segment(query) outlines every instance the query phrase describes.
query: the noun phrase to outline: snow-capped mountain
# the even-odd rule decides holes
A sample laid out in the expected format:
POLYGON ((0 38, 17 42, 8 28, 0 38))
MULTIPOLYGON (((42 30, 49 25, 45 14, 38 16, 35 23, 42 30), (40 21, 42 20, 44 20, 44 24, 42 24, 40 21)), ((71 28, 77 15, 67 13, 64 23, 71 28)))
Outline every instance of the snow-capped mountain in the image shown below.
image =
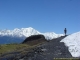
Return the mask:
POLYGON ((27 37, 31 35, 35 35, 41 33, 36 30, 30 27, 28 28, 22 28, 20 29, 16 28, 13 30, 1 30, 0 33, 1 36, 15 36, 20 37, 24 36, 27 37))
POLYGON ((47 40, 51 40, 55 38, 57 38, 63 36, 63 34, 57 34, 53 32, 48 32, 46 33, 42 33, 42 35, 44 35, 47 40))
POLYGON ((31 35, 38 35, 38 34, 41 34, 44 35, 47 40, 50 40, 54 38, 57 38, 57 37, 63 36, 63 34, 57 34, 53 32, 48 32, 48 33, 41 33, 40 32, 32 28, 32 27, 29 27, 29 28, 21 28, 21 29, 15 28, 14 30, 0 30, 0 37, 1 38, 0 41, 4 39, 4 37, 8 37, 5 40, 8 39, 8 41, 14 41, 14 38, 17 38, 17 39, 15 39, 18 42, 19 39, 24 40, 27 37, 31 36, 31 35), (12 36, 13 40, 11 39, 12 36), (1 37, 3 37, 3 39, 1 37), (20 38, 18 39, 18 38, 20 38))
POLYGON ((77 33, 74 33, 68 36, 59 42, 64 42, 66 46, 67 46, 69 51, 73 57, 80 57, 80 32, 75 32, 77 33))
POLYGON ((36 30, 31 27, 27 28, 23 28, 19 29, 17 28, 13 30, 1 30, 0 33, 1 36, 11 36, 16 37, 14 36, 19 37, 24 37, 22 36, 27 37, 28 37, 32 35, 36 35, 40 34, 44 35, 46 39, 50 39, 50 40, 54 38, 56 38, 63 35, 64 34, 57 34, 53 32, 44 33, 40 33, 40 32, 36 30))

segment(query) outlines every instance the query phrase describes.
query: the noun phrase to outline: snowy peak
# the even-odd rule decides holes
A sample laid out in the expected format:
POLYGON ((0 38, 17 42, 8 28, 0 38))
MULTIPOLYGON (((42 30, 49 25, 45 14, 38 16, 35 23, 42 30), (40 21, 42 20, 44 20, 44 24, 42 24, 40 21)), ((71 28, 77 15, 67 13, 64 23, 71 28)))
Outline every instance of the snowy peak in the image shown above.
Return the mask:
POLYGON ((13 30, 0 30, 0 35, 3 36, 7 36, 20 37, 28 37, 32 35, 36 35, 40 34, 44 35, 46 39, 50 39, 50 40, 54 38, 56 38, 60 36, 63 36, 63 34, 61 35, 62 34, 57 34, 53 32, 45 33, 40 33, 40 32, 36 30, 31 27, 27 28, 22 28, 20 29, 16 28, 13 30))
POLYGON ((13 30, 2 30, 0 31, 0 35, 4 36, 6 35, 17 36, 19 37, 23 36, 27 37, 31 35, 37 34, 41 33, 36 30, 30 27, 28 28, 22 28, 20 29, 16 28, 13 30))
POLYGON ((28 28, 21 28, 22 34, 27 37, 31 35, 35 35, 40 34, 40 32, 30 27, 28 28))

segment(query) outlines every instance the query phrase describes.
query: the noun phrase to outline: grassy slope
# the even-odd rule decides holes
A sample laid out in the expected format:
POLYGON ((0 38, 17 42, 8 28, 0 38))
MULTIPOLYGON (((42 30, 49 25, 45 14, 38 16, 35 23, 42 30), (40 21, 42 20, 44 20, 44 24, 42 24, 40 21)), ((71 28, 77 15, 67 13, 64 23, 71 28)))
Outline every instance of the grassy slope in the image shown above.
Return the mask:
POLYGON ((24 48, 28 49, 28 48, 32 47, 26 44, 3 44, 5 45, 0 45, 0 54, 2 54, 7 52, 18 51, 24 48))
POLYGON ((34 48, 39 45, 45 42, 42 42, 34 45, 29 44, 31 45, 27 44, 6 44, 0 45, 0 56, 3 54, 10 52, 19 52, 24 54, 24 53, 29 51, 33 48, 34 48))

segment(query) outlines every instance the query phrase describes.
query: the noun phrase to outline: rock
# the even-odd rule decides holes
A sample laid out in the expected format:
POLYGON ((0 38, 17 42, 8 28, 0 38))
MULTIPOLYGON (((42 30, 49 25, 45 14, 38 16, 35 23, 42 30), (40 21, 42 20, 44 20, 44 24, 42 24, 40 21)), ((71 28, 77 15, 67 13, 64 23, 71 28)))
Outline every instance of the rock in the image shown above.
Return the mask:
POLYGON ((22 44, 25 43, 30 44, 28 45, 33 45, 46 41, 45 37, 42 35, 33 35, 25 39, 22 43, 22 44))

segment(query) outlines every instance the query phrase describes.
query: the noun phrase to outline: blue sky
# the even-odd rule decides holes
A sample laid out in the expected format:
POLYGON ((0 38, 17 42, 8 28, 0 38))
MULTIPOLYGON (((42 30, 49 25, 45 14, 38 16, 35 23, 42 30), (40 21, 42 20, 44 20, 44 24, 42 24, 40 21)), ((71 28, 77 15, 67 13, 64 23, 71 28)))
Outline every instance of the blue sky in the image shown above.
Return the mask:
POLYGON ((0 0, 0 29, 9 29, 11 30, 15 28, 25 28, 32 27, 37 30, 41 32, 52 32, 59 33, 63 33, 64 28, 66 27, 68 31, 68 35, 69 34, 80 31, 80 26, 79 28, 80 24, 80 0, 0 0))

